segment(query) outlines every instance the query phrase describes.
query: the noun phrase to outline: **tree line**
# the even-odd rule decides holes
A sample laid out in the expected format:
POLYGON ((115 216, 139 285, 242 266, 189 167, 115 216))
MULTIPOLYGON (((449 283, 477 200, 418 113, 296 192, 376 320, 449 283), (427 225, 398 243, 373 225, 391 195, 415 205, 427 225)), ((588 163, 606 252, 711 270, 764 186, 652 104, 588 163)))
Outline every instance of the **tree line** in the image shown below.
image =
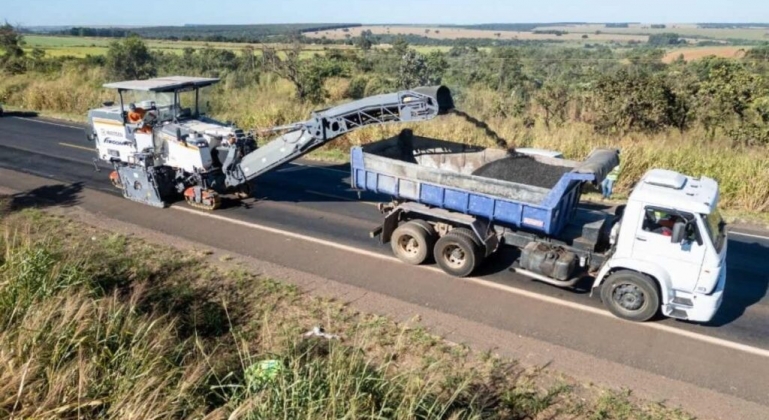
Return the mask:
POLYGON ((356 49, 331 49, 308 56, 302 54, 302 44, 297 44, 285 51, 276 51, 266 46, 258 49, 249 46, 237 52, 214 48, 184 49, 182 54, 150 50, 141 38, 134 37, 113 41, 106 56, 82 59, 48 58, 23 53, 21 36, 6 25, 0 31, 0 46, 5 52, 0 58, 2 72, 55 71, 67 60, 90 66, 103 66, 114 80, 140 78, 175 73, 223 78, 222 89, 235 89, 259 82, 263 74, 272 73, 293 83, 298 100, 321 104, 328 98, 325 81, 332 77, 349 79, 346 97, 354 99, 394 90, 441 83, 450 86, 459 100, 478 91, 494 92, 494 99, 490 117, 516 118, 529 125, 538 120, 548 127, 577 122, 592 125, 596 132, 607 134, 650 133, 671 129, 684 133, 696 127, 709 136, 725 135, 737 145, 769 145, 769 44, 751 48, 741 60, 711 57, 689 62, 680 57, 669 63, 664 62, 665 50, 646 47, 629 50, 617 50, 600 45, 590 49, 528 46, 502 47, 484 49, 469 45, 454 46, 448 51, 417 52, 405 38, 396 39, 389 49, 374 49, 362 44, 356 49))

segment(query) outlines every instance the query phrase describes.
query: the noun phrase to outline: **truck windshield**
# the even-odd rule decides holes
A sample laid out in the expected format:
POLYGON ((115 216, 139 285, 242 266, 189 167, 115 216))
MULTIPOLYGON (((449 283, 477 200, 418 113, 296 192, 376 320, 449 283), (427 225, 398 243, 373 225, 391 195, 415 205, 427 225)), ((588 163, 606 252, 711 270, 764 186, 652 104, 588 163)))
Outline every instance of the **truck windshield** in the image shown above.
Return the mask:
POLYGON ((720 252, 723 246, 724 238, 724 224, 719 210, 716 208, 712 213, 705 215, 701 215, 709 237, 717 252, 720 252))

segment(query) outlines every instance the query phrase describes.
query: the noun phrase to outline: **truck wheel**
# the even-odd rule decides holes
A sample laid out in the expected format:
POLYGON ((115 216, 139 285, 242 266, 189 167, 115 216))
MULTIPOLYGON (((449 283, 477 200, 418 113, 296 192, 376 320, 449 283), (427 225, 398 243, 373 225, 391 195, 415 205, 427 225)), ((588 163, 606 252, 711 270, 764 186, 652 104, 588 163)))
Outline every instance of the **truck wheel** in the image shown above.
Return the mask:
POLYGON ((476 266, 480 264, 485 258, 485 253, 480 242, 475 234, 471 229, 467 228, 454 228, 449 232, 459 235, 464 236, 471 240, 475 245, 476 266))
POLYGON ((660 300, 658 289, 655 283, 648 276, 632 271, 623 270, 610 275, 601 288, 601 299, 610 311, 617 317, 632 321, 643 322, 648 320, 655 316, 659 308, 660 300))
POLYGON ((413 219, 408 222, 417 225, 424 229, 430 239, 432 239, 432 243, 430 243, 430 250, 434 244, 437 234, 433 226, 428 222, 424 220, 420 219, 413 219))
POLYGON ((474 241, 460 232, 451 231, 447 234, 438 240, 434 248, 434 256, 437 263, 445 272, 453 276, 460 277, 465 277, 471 274, 477 266, 479 261, 478 254, 478 247, 474 241))
POLYGON ((402 261, 409 264, 416 265, 422 264, 428 257, 433 244, 434 237, 429 234, 426 228, 415 222, 408 222, 395 229, 390 240, 392 250, 395 256, 402 261))

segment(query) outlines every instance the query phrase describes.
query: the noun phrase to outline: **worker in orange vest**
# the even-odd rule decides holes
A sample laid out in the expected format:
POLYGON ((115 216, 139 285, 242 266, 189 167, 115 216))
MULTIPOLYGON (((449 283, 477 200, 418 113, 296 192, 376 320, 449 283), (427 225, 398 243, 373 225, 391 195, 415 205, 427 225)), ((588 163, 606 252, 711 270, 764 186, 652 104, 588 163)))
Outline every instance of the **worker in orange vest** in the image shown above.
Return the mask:
POLYGON ((129 106, 128 118, 129 122, 133 124, 137 124, 142 121, 146 112, 143 108, 137 108, 132 102, 129 106))
MULTIPOLYGON (((144 120, 145 116, 147 112, 145 109, 137 107, 132 103, 129 106, 128 120, 132 124, 141 124, 144 120)), ((151 125, 147 124, 142 124, 137 130, 137 132, 144 133, 151 133, 152 129, 151 125)))

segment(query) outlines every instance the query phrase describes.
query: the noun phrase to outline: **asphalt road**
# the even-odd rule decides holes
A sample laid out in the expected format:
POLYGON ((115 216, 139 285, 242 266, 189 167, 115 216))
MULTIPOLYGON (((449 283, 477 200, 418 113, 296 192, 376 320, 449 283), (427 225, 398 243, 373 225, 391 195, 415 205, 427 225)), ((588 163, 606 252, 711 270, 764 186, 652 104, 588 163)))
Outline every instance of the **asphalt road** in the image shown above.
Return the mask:
MULTIPOLYGON (((701 325, 666 319, 642 325, 628 323, 606 315, 597 297, 590 297, 586 291, 568 291, 532 281, 506 271, 514 255, 505 251, 488 262, 475 279, 455 280, 433 269, 412 267, 391 260, 389 248, 369 238, 368 233, 381 220, 373 203, 387 199, 369 194, 358 195, 350 189, 347 165, 329 165, 305 161, 287 165, 258 179, 256 197, 242 202, 225 202, 224 208, 211 215, 200 214, 181 203, 170 209, 156 209, 125 200, 81 200, 80 195, 84 188, 120 197, 107 178, 110 168, 101 162, 101 172, 95 172, 92 145, 86 141, 82 129, 70 124, 9 116, 0 119, 0 167, 51 179, 66 184, 68 188, 32 190, 29 197, 44 196, 63 205, 76 204, 121 220, 304 271, 525 336, 706 389, 764 406, 769 419, 769 262, 769 238, 760 232, 730 232, 727 284, 723 306, 712 323, 701 325)), ((13 179, 0 178, 1 186, 18 188, 13 179)))

